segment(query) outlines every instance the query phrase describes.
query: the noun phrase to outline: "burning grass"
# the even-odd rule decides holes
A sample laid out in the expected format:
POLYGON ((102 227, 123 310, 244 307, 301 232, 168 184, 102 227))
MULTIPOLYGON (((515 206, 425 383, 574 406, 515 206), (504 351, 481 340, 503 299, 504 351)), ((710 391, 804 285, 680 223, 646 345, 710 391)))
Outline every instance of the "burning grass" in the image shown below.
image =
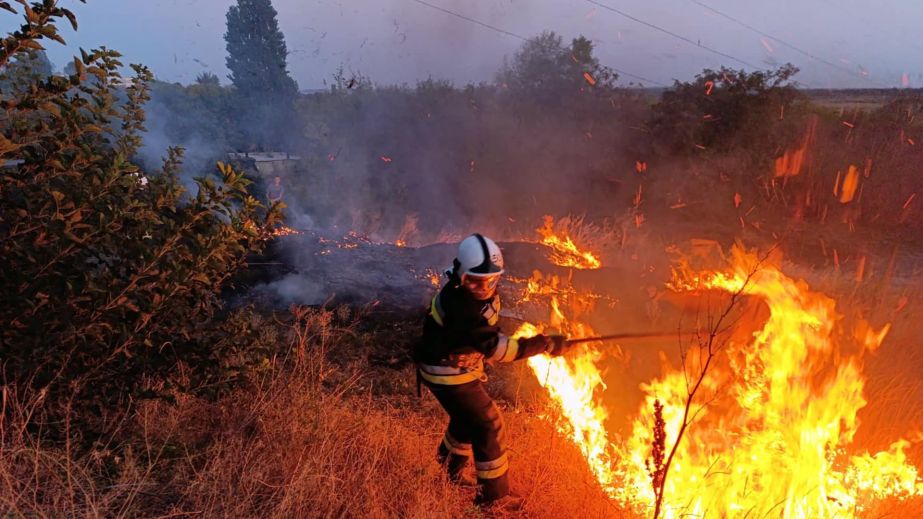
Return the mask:
MULTIPOLYGON (((661 376, 641 385, 645 396, 628 438, 612 437, 606 429, 608 410, 602 402, 604 357, 594 350, 579 351, 569 359, 530 358, 530 366, 568 419, 558 427, 579 446, 600 487, 625 506, 644 516, 662 504, 663 517, 693 515, 812 517, 861 517, 889 511, 904 515, 920 509, 923 484, 916 467, 907 459, 908 441, 896 436, 876 454, 854 447, 859 411, 866 406, 864 360, 878 349, 890 330, 890 322, 876 328, 861 320, 843 318, 834 300, 785 275, 776 265, 760 263, 755 256, 735 248, 730 270, 683 271, 671 287, 678 292, 727 292, 734 295, 721 319, 709 312, 707 329, 691 343, 682 344, 682 366, 665 365, 661 376), (723 316, 732 317, 733 326, 720 333, 723 316), (740 296, 750 297, 737 312, 731 313, 740 296)), ((553 298, 550 326, 587 336, 576 314, 566 319, 553 298)), ((532 335, 540 328, 524 325, 521 334, 532 335)))
MULTIPOLYGON (((301 310, 286 325, 272 325, 279 341, 288 342, 290 354, 254 384, 214 402, 176 393, 176 404, 146 401, 132 415, 113 417, 124 422, 117 435, 88 451, 44 440, 29 414, 42 403, 5 391, 0 464, 0 506, 14 516, 159 517, 169 516, 240 517, 449 517, 477 514, 468 491, 449 485, 432 458, 445 424, 445 415, 431 397, 413 398, 413 377, 403 351, 418 325, 353 321, 346 311, 301 310)), ((911 517, 921 512, 920 500, 880 499, 914 493, 919 439, 901 429, 878 432, 878 449, 850 449, 851 440, 862 435, 856 418, 865 403, 863 369, 856 351, 843 348, 831 355, 832 340, 853 340, 860 349, 876 349, 885 333, 881 326, 853 329, 845 336, 827 333, 846 318, 833 313, 833 300, 769 268, 748 291, 756 298, 782 298, 742 313, 725 361, 708 380, 702 415, 692 425, 666 481, 666 517, 697 510, 703 515, 743 516, 752 509, 768 517, 881 516, 911 517), (806 361, 788 363, 788 356, 800 354, 794 333, 774 331, 770 324, 784 306, 801 317, 789 323, 813 338, 804 339, 806 361), (734 385, 730 370, 743 375, 743 385, 734 385), (796 371, 783 371, 780 362, 796 371)), ((536 517, 649 517, 653 493, 647 466, 656 429, 650 403, 662 402, 667 449, 676 437, 678 409, 684 396, 682 371, 665 365, 663 376, 644 385, 645 395, 628 436, 615 434, 599 397, 606 389, 605 350, 590 344, 567 359, 535 358, 492 379, 501 388, 517 387, 516 395, 502 399, 513 463, 513 487, 527 497, 527 514, 536 517), (520 385, 533 389, 520 398, 520 385)), ((581 320, 580 295, 558 288, 534 297, 553 301, 548 326, 580 337, 594 334, 581 320)), ((704 285, 717 290, 740 290, 739 271, 690 271, 674 288, 684 292, 704 285)))
POLYGON ((588 222, 582 217, 564 217, 556 221, 552 216, 547 215, 543 217, 543 225, 536 230, 541 239, 541 243, 551 249, 551 262, 557 265, 579 269, 599 269, 602 265, 599 252, 603 246, 620 243, 618 229, 607 224, 599 225, 588 222))
MULTIPOLYGON (((116 435, 87 450, 45 440, 31 415, 42 403, 5 390, 0 463, 0 507, 14 515, 114 517, 199 515, 205 517, 451 517, 475 514, 471 493, 448 484, 432 457, 447 420, 432 398, 414 399, 406 344, 419 332, 417 323, 355 321, 348 312, 300 309, 288 321, 266 326, 290 352, 250 386, 213 402, 177 392, 175 405, 148 400, 131 414, 112 417, 123 422, 116 435)), ((730 268, 686 269, 673 280, 672 291, 700 296, 739 292, 752 298, 733 318, 733 332, 720 338, 721 350, 692 405, 694 415, 663 480, 663 516, 784 517, 912 517, 921 513, 920 484, 915 464, 920 462, 919 436, 905 426, 922 423, 919 416, 882 417, 879 405, 899 406, 918 414, 920 388, 877 387, 866 396, 866 363, 891 333, 882 318, 864 325, 844 309, 857 298, 836 301, 772 265, 764 266, 747 282, 754 259, 740 251, 731 255, 730 268), (878 431, 871 442, 858 423, 869 401, 878 431)), ((513 487, 527 497, 527 514, 537 517, 650 517, 657 493, 651 479, 663 460, 656 452, 668 454, 681 428, 688 387, 701 364, 702 344, 686 344, 686 366, 671 365, 664 353, 662 374, 643 383, 630 427, 620 435, 612 426, 612 409, 603 404, 611 352, 622 350, 589 344, 566 358, 533 357, 512 376, 494 376, 493 384, 517 386, 516 397, 502 399, 513 463, 513 487), (522 383, 533 388, 521 399, 518 389, 522 383)), ((534 273, 521 300, 552 307, 546 327, 582 337, 596 335, 583 321, 599 296, 571 286, 566 279, 534 273)), ((910 350, 901 352, 908 365, 921 362, 910 350)), ((600 257, 580 241, 578 252, 600 257)), ((524 326, 520 335, 537 333, 539 326, 524 326)), ((913 329, 907 317, 894 328, 913 329)), ((893 370, 882 369, 875 377, 885 379, 893 370)))

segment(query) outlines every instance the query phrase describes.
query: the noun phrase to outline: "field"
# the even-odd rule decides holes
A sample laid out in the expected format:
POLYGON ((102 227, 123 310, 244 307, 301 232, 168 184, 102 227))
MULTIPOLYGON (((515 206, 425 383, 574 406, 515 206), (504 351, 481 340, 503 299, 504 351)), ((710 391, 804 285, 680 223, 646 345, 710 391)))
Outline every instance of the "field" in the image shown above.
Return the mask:
MULTIPOLYGON (((491 367, 488 388, 504 413, 513 489, 525 498, 525 517, 915 517, 923 515, 923 352, 919 337, 923 300, 923 97, 918 90, 808 91, 799 89, 794 64, 770 70, 708 70, 666 89, 626 89, 594 54, 592 41, 545 32, 524 41, 490 81, 460 86, 433 77, 412 85, 383 85, 338 71, 328 89, 301 94, 286 70, 284 44, 269 52, 283 65, 257 73, 241 68, 230 86, 209 72, 187 85, 158 81, 144 65, 132 65, 129 81, 119 53, 105 48, 82 53, 62 74, 51 69, 38 41, 59 40, 57 23, 76 25, 74 14, 49 1, 22 8, 24 24, 0 48, 0 379, 0 517, 486 517, 503 514, 473 506, 473 490, 452 486, 434 459, 447 417, 427 391, 418 396, 411 350, 433 294, 461 239, 477 231, 498 240, 506 257, 501 325, 505 334, 563 333, 576 338, 626 332, 643 338, 586 342, 565 356, 491 367)), ((282 42, 271 4, 247 1, 228 11, 228 67, 249 67, 253 31, 282 42), (237 17, 244 5, 263 9, 258 28, 237 17)))

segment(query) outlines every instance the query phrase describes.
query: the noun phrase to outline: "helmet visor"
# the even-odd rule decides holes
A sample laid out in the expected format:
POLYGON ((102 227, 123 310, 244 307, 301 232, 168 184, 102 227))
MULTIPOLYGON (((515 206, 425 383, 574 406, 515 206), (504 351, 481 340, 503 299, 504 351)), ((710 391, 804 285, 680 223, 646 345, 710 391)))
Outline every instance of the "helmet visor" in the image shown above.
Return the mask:
POLYGON ((496 291, 502 272, 485 274, 471 273, 464 273, 462 280, 462 285, 477 299, 487 299, 493 296, 496 291))

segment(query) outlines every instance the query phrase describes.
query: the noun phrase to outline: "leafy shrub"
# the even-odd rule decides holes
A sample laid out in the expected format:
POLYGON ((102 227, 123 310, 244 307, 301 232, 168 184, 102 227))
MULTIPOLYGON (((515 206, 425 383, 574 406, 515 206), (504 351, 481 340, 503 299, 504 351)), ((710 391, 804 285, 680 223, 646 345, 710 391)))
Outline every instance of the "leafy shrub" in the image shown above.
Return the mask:
POLYGON ((664 92, 659 102, 653 106, 649 125, 660 146, 671 152, 688 153, 697 149, 724 151, 737 147, 748 150, 753 157, 765 160, 772 159, 787 142, 793 129, 803 130, 803 126, 786 112, 802 97, 790 80, 799 70, 789 64, 772 71, 759 71, 751 73, 724 68, 717 71, 706 69, 691 82, 676 82, 673 88, 664 92))
MULTIPOLYGON (((221 183, 209 178, 197 178, 198 193, 187 193, 177 178, 183 150, 170 148, 160 171, 144 172, 131 161, 141 144, 150 73, 144 66, 132 65, 137 77, 120 93, 119 53, 103 48, 74 59, 74 74, 35 80, 23 93, 5 96, 0 103, 4 116, 0 140, 0 216, 0 299, 0 353, 4 382, 39 391, 51 414, 68 400, 71 407, 84 409, 83 418, 103 418, 112 405, 140 394, 141 389, 171 373, 180 362, 202 373, 213 373, 228 367, 222 356, 229 353, 211 348, 210 343, 222 322, 218 317, 221 285, 244 264, 245 255, 261 248, 279 216, 280 206, 265 208, 248 193, 248 182, 234 168, 218 163, 221 183)), ((74 16, 51 0, 25 7, 23 28, 2 40, 0 67, 21 53, 41 49, 39 39, 61 40, 54 22, 64 16, 76 27, 74 16)), ((6 2, 0 7, 15 12, 6 2)))

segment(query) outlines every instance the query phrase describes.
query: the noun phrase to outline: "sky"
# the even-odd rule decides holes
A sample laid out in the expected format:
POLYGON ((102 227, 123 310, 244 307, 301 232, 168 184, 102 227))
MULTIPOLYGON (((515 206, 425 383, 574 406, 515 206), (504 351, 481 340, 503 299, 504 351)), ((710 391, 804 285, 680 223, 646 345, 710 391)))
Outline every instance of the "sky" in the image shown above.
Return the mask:
MULTIPOLYGON (((674 79, 689 80, 706 68, 771 68, 790 61, 802 70, 796 79, 805 87, 821 88, 923 87, 923 37, 918 28, 923 16, 921 0, 359 0, 273 0, 290 53, 289 71, 302 90, 325 88, 340 66, 348 76, 360 73, 379 85, 410 84, 430 77, 449 80, 458 85, 491 80, 504 59, 512 56, 525 38, 551 29, 567 39, 582 35, 592 39, 600 62, 623 72, 623 83, 639 82, 647 86, 670 85, 674 79)), ((215 73, 226 83, 224 31, 226 10, 236 0, 88 0, 85 5, 74 0, 60 0, 60 5, 73 9, 80 25, 76 33, 68 27, 62 31, 69 46, 47 43, 50 60, 61 69, 81 47, 88 49, 104 45, 124 53, 126 62, 147 64, 159 80, 190 84, 203 70, 215 73)), ((0 10, 0 28, 5 32, 17 28, 21 20, 0 10)))

